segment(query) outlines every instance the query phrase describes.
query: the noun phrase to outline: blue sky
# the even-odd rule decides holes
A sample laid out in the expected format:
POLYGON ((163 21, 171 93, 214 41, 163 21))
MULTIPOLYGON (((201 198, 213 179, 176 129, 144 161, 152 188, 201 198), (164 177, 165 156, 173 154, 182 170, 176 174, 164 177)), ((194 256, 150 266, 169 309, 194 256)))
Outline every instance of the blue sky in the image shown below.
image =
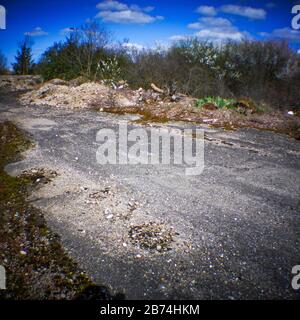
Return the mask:
POLYGON ((224 1, 216 0, 185 0, 181 1, 151 0, 102 0, 46 0, 42 1, 34 0, 0 0, 0 4, 6 8, 6 30, 0 30, 0 49, 12 63, 17 48, 17 44, 26 34, 30 34, 34 41, 33 51, 36 60, 41 53, 55 41, 64 40, 66 29, 82 25, 88 19, 96 19, 107 26, 113 33, 116 41, 125 39, 129 39, 130 43, 139 46, 153 47, 155 44, 168 45, 174 40, 193 35, 197 36, 201 39, 218 42, 229 38, 238 41, 245 37, 257 39, 266 39, 270 38, 287 39, 292 47, 296 50, 300 50, 300 31, 291 30, 291 21, 293 17, 291 13, 292 7, 300 1, 291 1, 269 0, 263 1, 241 0, 237 1, 233 0, 224 1))

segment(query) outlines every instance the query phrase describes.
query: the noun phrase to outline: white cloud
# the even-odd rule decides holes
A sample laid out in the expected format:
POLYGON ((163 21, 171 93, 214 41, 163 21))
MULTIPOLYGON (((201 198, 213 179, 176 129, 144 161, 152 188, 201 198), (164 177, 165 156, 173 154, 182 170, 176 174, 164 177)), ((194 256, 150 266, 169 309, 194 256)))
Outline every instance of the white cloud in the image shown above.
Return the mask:
POLYGON ((150 12, 154 10, 156 8, 153 6, 148 6, 143 9, 145 12, 150 12))
POLYGON ((118 1, 110 0, 106 0, 101 2, 96 6, 100 11, 96 16, 96 18, 101 18, 105 22, 109 22, 125 24, 145 24, 154 22, 165 18, 161 16, 155 16, 148 14, 155 9, 153 6, 141 7, 135 4, 129 5, 118 1))
POLYGON ((250 38, 250 35, 246 32, 242 32, 238 30, 239 29, 232 27, 234 28, 228 29, 218 28, 202 29, 191 35, 175 35, 169 38, 172 41, 177 41, 184 40, 195 37, 199 39, 199 40, 208 41, 215 43, 221 43, 228 40, 237 41, 241 41, 241 40, 246 38, 250 38))
POLYGON ((287 27, 286 28, 282 28, 273 30, 271 33, 263 32, 259 33, 259 35, 260 35, 267 38, 272 38, 277 39, 286 40, 294 42, 299 42, 300 44, 300 32, 296 30, 291 29, 287 27))
MULTIPOLYGON (((202 17, 197 22, 189 24, 188 27, 191 29, 195 29, 199 30, 193 35, 202 40, 206 40, 214 42, 219 42, 227 40, 240 41, 244 38, 250 35, 246 32, 242 32, 235 26, 231 22, 231 21, 225 18, 217 17, 202 17)), ((180 36, 176 36, 175 35, 173 40, 176 40, 175 36, 176 37, 179 39, 180 36)))
POLYGON ((75 28, 66 27, 68 28, 61 29, 60 32, 61 35, 66 35, 70 33, 75 31, 75 28))
POLYGON ((245 6, 229 5, 224 5, 220 7, 206 6, 202 6, 198 7, 196 11, 202 15, 197 22, 192 23, 188 24, 188 28, 197 30, 195 33, 189 36, 185 35, 174 35, 169 39, 176 41, 189 38, 190 37, 196 37, 201 40, 214 42, 219 43, 227 40, 240 41, 246 38, 251 38, 251 36, 248 32, 240 30, 234 25, 232 23, 229 19, 221 17, 215 17, 220 12, 242 16, 254 19, 266 19, 266 11, 262 9, 254 8, 245 6))
POLYGON ((122 47, 126 49, 133 50, 141 51, 146 48, 144 47, 146 46, 144 46, 140 44, 128 42, 125 43, 124 44, 123 42, 122 47))
POLYGON ((23 33, 28 36, 35 37, 43 36, 48 35, 48 32, 46 32, 40 27, 36 27, 36 29, 35 27, 32 31, 23 33))
POLYGON ((125 4, 121 3, 117 1, 111 0, 105 0, 107 1, 100 2, 96 7, 101 10, 119 10, 117 11, 127 10, 128 8, 129 7, 125 4))
POLYGON ((145 24, 154 22, 154 21, 163 19, 163 17, 159 16, 151 16, 145 13, 140 11, 125 10, 123 11, 102 11, 98 13, 96 17, 101 18, 105 22, 124 23, 129 24, 133 23, 134 24, 145 24))
POLYGON ((177 42, 175 41, 178 41, 185 40, 189 38, 191 36, 183 35, 173 35, 175 36, 171 36, 169 39, 169 40, 177 42))
POLYGON ((161 52, 165 52, 166 51, 170 48, 170 44, 164 41, 158 40, 157 39, 151 49, 161 52))
POLYGON ((211 29, 203 29, 199 31, 195 34, 196 37, 202 40, 208 40, 214 42, 220 42, 228 40, 239 41, 240 41, 247 36, 247 34, 234 29, 230 30, 229 29, 225 30, 221 28, 213 28, 211 29))
POLYGON ((201 6, 197 8, 196 11, 197 12, 201 14, 211 16, 215 16, 217 14, 217 10, 212 6, 201 6))
POLYGON ((184 40, 195 37, 203 41, 209 41, 218 44, 228 40, 236 41, 240 41, 243 39, 248 38, 251 36, 246 32, 242 32, 236 29, 237 30, 222 30, 222 28, 215 28, 211 29, 203 29, 191 35, 175 35, 169 38, 172 41, 177 41, 184 40))
POLYGON ((220 11, 230 14, 237 15, 253 19, 262 20, 264 20, 266 17, 267 12, 263 9, 250 7, 246 6, 232 5, 223 5, 222 7, 221 5, 220 11))
POLYGON ((188 27, 192 29, 199 29, 209 27, 231 27, 232 25, 232 24, 228 19, 219 17, 203 17, 199 19, 199 22, 189 24, 188 27))
POLYGON ((298 49, 297 52, 297 54, 300 54, 300 49, 298 49))
POLYGON ((150 12, 154 10, 156 8, 153 6, 148 6, 143 8, 138 5, 134 4, 130 5, 130 6, 124 3, 118 1, 112 0, 105 0, 105 1, 98 3, 96 6, 98 9, 103 11, 107 10, 118 11, 122 11, 130 9, 134 11, 139 11, 150 12))
POLYGON ((265 32, 259 32, 258 35, 260 35, 262 37, 266 37, 270 34, 269 33, 265 32))

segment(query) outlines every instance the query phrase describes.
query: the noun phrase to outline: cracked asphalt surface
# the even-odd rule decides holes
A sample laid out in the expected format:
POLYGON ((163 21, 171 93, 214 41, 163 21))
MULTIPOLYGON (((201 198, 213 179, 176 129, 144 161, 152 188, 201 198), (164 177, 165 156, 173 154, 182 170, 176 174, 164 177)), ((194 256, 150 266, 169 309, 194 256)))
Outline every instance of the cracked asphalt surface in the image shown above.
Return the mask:
MULTIPOLYGON (((205 128, 205 170, 200 176, 185 176, 185 166, 117 165, 99 165, 96 160, 97 143, 96 134, 102 128, 116 128, 120 122, 133 120, 133 116, 119 115, 43 107, 22 107, 12 99, 2 96, 0 100, 0 121, 11 120, 29 133, 36 144, 35 148, 27 152, 25 160, 7 166, 7 171, 13 175, 21 174, 22 170, 38 167, 56 170, 59 176, 50 183, 33 192, 28 200, 43 210, 50 227, 60 235, 64 246, 70 254, 97 284, 108 286, 113 293, 122 292, 129 299, 299 299, 300 293, 291 289, 292 266, 300 264, 300 143, 286 136, 252 129, 241 129, 234 132, 205 128), (128 234, 131 227, 152 221, 158 222, 176 232, 170 250, 165 252, 146 250, 131 242, 128 234)), ((161 125, 153 123, 152 128, 167 127, 183 128, 192 124, 171 123, 161 125)), ((132 123, 131 128, 143 127, 132 123)))

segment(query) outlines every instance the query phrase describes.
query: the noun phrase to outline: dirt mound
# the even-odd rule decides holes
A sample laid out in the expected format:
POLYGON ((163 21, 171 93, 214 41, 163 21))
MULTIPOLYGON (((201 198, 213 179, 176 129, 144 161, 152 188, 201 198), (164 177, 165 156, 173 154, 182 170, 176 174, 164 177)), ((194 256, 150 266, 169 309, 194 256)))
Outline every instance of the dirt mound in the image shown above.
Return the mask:
POLYGON ((2 75, 4 76, 0 76, 0 90, 10 92, 25 90, 30 90, 35 88, 40 84, 42 83, 42 78, 39 76, 27 76, 7 75, 2 75))
POLYGON ((135 90, 131 90, 125 85, 120 85, 113 88, 101 83, 92 82, 80 83, 81 79, 76 79, 68 82, 60 79, 53 79, 38 89, 22 95, 19 100, 24 105, 46 105, 56 107, 66 107, 72 109, 79 109, 92 108, 104 111, 109 108, 129 108, 147 105, 160 105, 166 103, 170 103, 172 104, 185 101, 187 97, 182 95, 174 96, 176 95, 170 96, 163 93, 159 93, 152 89, 146 90, 142 88, 135 90))
POLYGON ((102 84, 91 82, 82 84, 76 87, 67 85, 66 83, 62 83, 56 79, 56 80, 45 83, 42 87, 37 90, 29 92, 21 96, 20 101, 24 106, 29 104, 36 105, 46 105, 60 108, 61 107, 66 107, 72 109, 83 109, 92 107, 95 101, 102 101, 103 105, 114 103, 113 105, 130 107, 135 105, 135 102, 131 100, 123 93, 112 89, 102 84))

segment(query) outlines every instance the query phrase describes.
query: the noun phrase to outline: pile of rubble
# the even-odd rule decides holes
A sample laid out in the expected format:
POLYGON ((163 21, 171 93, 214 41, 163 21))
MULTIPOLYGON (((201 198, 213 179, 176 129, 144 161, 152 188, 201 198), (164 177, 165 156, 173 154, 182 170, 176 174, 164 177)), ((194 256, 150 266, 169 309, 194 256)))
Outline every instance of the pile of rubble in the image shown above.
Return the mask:
POLYGON ((56 107, 66 107, 72 109, 82 109, 91 107, 97 101, 102 99, 107 104, 109 99, 113 99, 117 105, 129 107, 134 104, 125 96, 118 92, 114 92, 109 87, 102 84, 90 82, 82 84, 78 86, 70 85, 67 83, 61 82, 57 79, 46 83, 42 87, 37 90, 29 92, 21 96, 20 102, 25 105, 31 104, 32 105, 44 105, 56 107))
POLYGON ((142 88, 140 88, 132 93, 134 93, 134 98, 137 102, 148 103, 146 104, 151 104, 154 102, 162 103, 165 102, 178 102, 183 100, 187 98, 185 95, 181 94, 171 94, 168 92, 159 88, 153 83, 150 85, 151 89, 146 90, 142 88))
POLYGON ((101 110, 112 108, 128 108, 148 104, 162 104, 166 102, 173 103, 177 102, 186 98, 184 95, 169 95, 157 87, 153 84, 151 84, 151 89, 146 90, 142 88, 135 90, 130 90, 126 84, 127 83, 120 83, 113 88, 110 87, 102 83, 91 82, 81 83, 73 80, 68 82, 60 79, 54 79, 42 85, 39 89, 23 94, 19 100, 24 105, 46 105, 60 108, 65 107, 72 109, 78 109, 93 108, 101 110))

